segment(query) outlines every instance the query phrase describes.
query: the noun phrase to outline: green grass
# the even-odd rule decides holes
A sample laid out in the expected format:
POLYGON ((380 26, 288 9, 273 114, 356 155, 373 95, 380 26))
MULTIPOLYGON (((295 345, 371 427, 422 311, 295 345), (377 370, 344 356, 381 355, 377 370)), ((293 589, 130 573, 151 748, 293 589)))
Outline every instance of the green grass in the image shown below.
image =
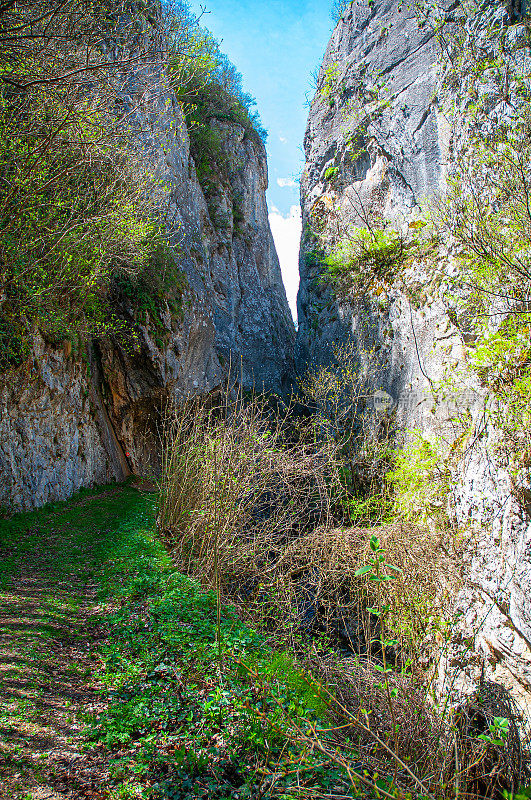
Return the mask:
MULTIPOLYGON (((34 575, 42 575, 45 586, 37 624, 26 641, 26 665, 44 666, 49 655, 44 644, 57 625, 76 613, 86 581, 97 588, 98 601, 106 610, 93 623, 103 624, 109 635, 94 654, 95 671, 91 676, 102 688, 105 710, 86 719, 86 748, 103 745, 111 761, 112 797, 144 797, 177 800, 197 797, 238 798, 251 797, 274 773, 280 797, 298 777, 294 764, 302 766, 306 786, 346 786, 343 776, 329 764, 321 767, 319 759, 293 740, 291 719, 306 729, 310 723, 328 722, 326 706, 287 652, 277 653, 229 606, 218 607, 216 594, 175 570, 168 555, 154 533, 155 501, 129 488, 86 493, 67 503, 60 503, 0 522, 0 549, 7 555, 1 566, 0 585, 5 591, 30 564, 34 575)), ((12 707, 13 714, 34 714, 36 709, 27 707, 12 707)), ((68 663, 69 672, 76 675, 83 667, 68 663)))

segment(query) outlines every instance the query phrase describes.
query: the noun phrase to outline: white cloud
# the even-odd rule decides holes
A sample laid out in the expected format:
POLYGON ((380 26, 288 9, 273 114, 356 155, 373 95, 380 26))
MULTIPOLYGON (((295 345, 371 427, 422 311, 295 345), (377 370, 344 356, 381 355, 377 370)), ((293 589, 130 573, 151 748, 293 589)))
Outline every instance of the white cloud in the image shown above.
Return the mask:
POLYGON ((278 255, 289 305, 294 319, 297 319, 296 304, 296 299, 299 283, 298 260, 301 233, 302 229, 301 210, 299 206, 294 205, 287 216, 283 216, 274 206, 269 214, 269 220, 278 255))
POLYGON ((277 178, 277 183, 279 187, 283 188, 287 187, 291 188, 297 186, 297 182, 292 179, 284 178, 277 178))
POLYGON ((281 143, 286 144, 288 141, 289 140, 285 137, 281 135, 279 135, 279 139, 281 143))

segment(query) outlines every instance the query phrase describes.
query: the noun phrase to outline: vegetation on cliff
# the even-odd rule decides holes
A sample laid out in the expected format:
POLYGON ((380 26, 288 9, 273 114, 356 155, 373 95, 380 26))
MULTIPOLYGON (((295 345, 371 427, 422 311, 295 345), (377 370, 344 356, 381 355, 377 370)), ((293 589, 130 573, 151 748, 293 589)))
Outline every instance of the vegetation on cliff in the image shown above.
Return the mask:
MULTIPOLYGON (((487 763, 493 779, 509 786, 514 731, 510 706, 504 718, 494 718, 488 700, 473 699, 492 727, 485 734, 470 736, 464 724, 456 722, 463 759, 458 776, 454 775, 455 753, 446 750, 448 728, 428 705, 407 661, 393 662, 396 642, 386 633, 394 615, 384 600, 401 572, 387 561, 392 540, 365 539, 362 530, 349 546, 358 566, 349 579, 364 584, 371 595, 373 650, 382 653, 374 661, 336 649, 325 633, 311 635, 296 623, 302 609, 296 603, 266 624, 259 606, 281 609, 265 568, 261 572, 263 582, 249 606, 250 597, 221 589, 215 573, 203 571, 201 557, 187 561, 187 575, 179 571, 154 529, 156 506, 152 498, 126 487, 102 490, 0 523, 1 587, 8 614, 18 615, 17 636, 11 636, 4 655, 10 662, 0 724, 8 736, 1 758, 2 779, 14 798, 23 798, 29 788, 51 786, 111 800, 261 797, 354 797, 455 796, 454 778, 474 795, 487 763), (58 702, 62 731, 70 735, 68 750, 56 730, 58 702), (35 618, 26 623, 19 617, 29 599, 35 618), (73 693, 76 702, 63 704, 67 693, 73 693)), ((213 502, 217 503, 229 489, 231 460, 217 466, 213 502)), ((218 577, 226 574, 225 564, 220 561, 218 577)), ((210 459, 201 461, 209 471, 214 450, 210 459)))
POLYGON ((146 45, 134 57, 127 48, 127 36, 144 36, 149 22, 141 12, 133 12, 120 34, 112 20, 117 11, 115 2, 99 4, 97 11, 76 3, 27 3, 3 8, 0 22, 2 27, 0 86, 1 170, 0 225, 1 302, 0 313, 0 363, 3 369, 27 358, 30 340, 36 328, 54 343, 76 335, 100 334, 113 328, 112 314, 106 300, 112 277, 118 273, 140 273, 147 263, 159 229, 152 215, 149 196, 154 180, 142 164, 127 129, 133 125, 133 113, 116 113, 125 81, 125 69, 140 70, 152 62, 146 45), (122 54, 116 58, 105 55, 104 43, 114 38, 122 54))
POLYGON ((140 322, 148 309, 156 327, 165 304, 166 282, 172 277, 177 305, 182 301, 183 277, 174 262, 169 269, 161 268, 161 251, 166 265, 177 258, 167 243, 157 199, 160 193, 159 181, 142 148, 142 124, 159 100, 153 96, 153 81, 169 68, 172 85, 183 106, 202 185, 229 169, 220 132, 210 127, 213 118, 240 123, 249 135, 264 136, 257 115, 251 111, 253 99, 242 90, 241 77, 185 5, 166 6, 163 15, 153 7, 108 0, 95 6, 72 2, 28 0, 0 8, 0 371, 21 364, 29 355, 32 338, 36 330, 53 344, 111 333, 134 334, 113 301, 126 296, 140 322))
POLYGON ((242 219, 239 203, 240 199, 231 187, 231 175, 241 167, 231 155, 227 124, 242 126, 245 135, 260 144, 265 142, 267 135, 255 106, 255 99, 243 89, 241 74, 221 51, 218 43, 208 31, 200 25, 201 18, 196 18, 185 4, 180 4, 172 36, 169 60, 169 71, 171 83, 182 105, 197 176, 206 198, 212 222, 216 228, 223 230, 229 223, 227 212, 220 211, 218 196, 221 191, 228 190, 232 197, 232 221, 236 231, 242 219))
MULTIPOLYGON (((306 267, 331 304, 368 303, 375 313, 385 315, 394 301, 396 310, 403 299, 413 308, 422 308, 426 296, 437 297, 462 335, 465 358, 457 369, 453 361, 442 380, 430 380, 434 406, 451 402, 457 411, 440 436, 415 431, 388 477, 401 498, 400 505, 407 519, 426 519, 428 509, 448 492, 449 474, 439 464, 446 460, 454 473, 462 458, 483 446, 484 435, 496 428, 490 446, 493 459, 509 467, 518 495, 528 480, 531 391, 529 322, 530 220, 529 216, 530 132, 529 80, 527 73, 529 22, 523 16, 515 27, 519 12, 472 3, 463 4, 456 15, 439 4, 417 3, 413 5, 418 26, 439 44, 440 83, 436 101, 451 127, 445 191, 438 198, 424 199, 413 215, 406 208, 391 221, 382 209, 378 193, 374 195, 351 177, 351 161, 368 154, 369 137, 374 149, 371 164, 378 153, 395 168, 399 165, 386 144, 386 126, 392 118, 376 121, 375 106, 393 108, 393 98, 387 97, 384 76, 372 75, 371 82, 351 80, 353 97, 341 107, 341 147, 320 177, 327 190, 308 208, 304 246, 306 267), (483 412, 472 412, 459 399, 472 392, 483 412), (356 146, 352 153, 347 132, 355 124, 356 146)), ((324 68, 315 103, 341 96, 336 60, 324 68)), ((319 337, 319 303, 309 307, 310 336, 319 337)), ((352 364, 371 380, 362 352, 358 352, 352 364)), ((349 2, 334 4, 336 20, 348 9, 349 2)), ((432 508, 434 518, 440 518, 440 510, 432 508)), ((390 350, 380 341, 382 352, 390 350)))
MULTIPOLYGON (((520 556, 529 535, 529 259, 529 24, 496 4, 464 3, 455 8, 418 4, 416 21, 409 6, 374 3, 369 10, 361 4, 339 24, 327 52, 309 122, 306 141, 304 259, 300 353, 324 360, 343 391, 342 410, 349 410, 357 422, 346 427, 355 445, 352 463, 365 485, 351 501, 351 508, 378 523, 393 518, 441 532, 452 530, 465 547, 464 570, 475 574, 458 599, 463 616, 455 627, 453 659, 446 667, 448 676, 459 659, 464 686, 492 674, 517 696, 526 681, 529 639, 527 606, 529 571, 520 556), (360 435, 368 409, 381 388, 393 393, 388 411, 374 417, 360 435), (337 341, 351 341, 352 357, 343 364, 336 357, 337 341), (439 70, 432 72, 434 43, 441 44, 439 70), (505 664, 525 652, 506 680, 505 664), (376 122, 373 110, 381 99, 382 112, 376 122), (438 203, 422 196, 440 191, 438 203), (363 141, 351 149, 352 132, 363 141), (357 461, 363 450, 366 441, 367 459, 357 461), (506 635, 506 649, 496 649, 506 635)), ((323 397, 331 420, 338 416, 331 398, 323 397)))

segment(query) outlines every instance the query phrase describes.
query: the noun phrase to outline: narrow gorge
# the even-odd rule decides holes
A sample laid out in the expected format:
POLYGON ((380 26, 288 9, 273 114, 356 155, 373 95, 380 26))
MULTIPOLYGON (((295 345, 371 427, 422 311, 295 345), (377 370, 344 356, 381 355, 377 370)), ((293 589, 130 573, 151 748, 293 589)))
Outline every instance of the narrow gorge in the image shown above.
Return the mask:
POLYGON ((1 614, 0 797, 12 800, 129 800, 386 798, 390 800, 523 800, 531 794, 531 22, 524 3, 339 0, 333 6, 334 25, 309 105, 300 188, 302 219, 297 323, 293 324, 269 219, 266 132, 237 71, 206 27, 209 12, 178 1, 104 0, 97 6, 75 0, 10 0, 0 7, 0 557, 1 614))

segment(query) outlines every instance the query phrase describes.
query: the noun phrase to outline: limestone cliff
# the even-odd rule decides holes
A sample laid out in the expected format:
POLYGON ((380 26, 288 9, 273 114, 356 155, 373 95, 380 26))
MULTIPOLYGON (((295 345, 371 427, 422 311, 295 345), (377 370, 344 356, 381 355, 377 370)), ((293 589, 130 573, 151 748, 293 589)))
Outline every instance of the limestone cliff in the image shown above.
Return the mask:
MULTIPOLYGON (((338 293, 323 263, 323 241, 334 247, 349 229, 374 226, 409 234, 419 223, 422 206, 444 190, 446 178, 458 153, 467 148, 466 111, 473 101, 480 110, 475 123, 486 137, 499 123, 510 124, 519 107, 517 84, 512 77, 515 64, 521 76, 529 75, 530 51, 527 29, 499 3, 481 3, 465 20, 459 3, 447 4, 436 25, 429 25, 417 6, 389 0, 357 1, 347 6, 334 31, 323 60, 305 138, 306 163, 301 182, 303 223, 298 304, 299 320, 296 354, 298 372, 330 358, 333 342, 353 341, 357 368, 367 373, 370 391, 383 390, 393 397, 392 416, 399 441, 411 429, 450 440, 455 407, 442 400, 438 388, 447 375, 467 364, 468 332, 446 300, 445 287, 457 269, 450 242, 443 243, 428 257, 410 257, 399 275, 364 275, 356 287, 338 293), (461 82, 452 77, 444 34, 462 14, 463 42, 472 42, 483 61, 499 57, 506 75, 500 82, 493 73, 476 83, 471 69, 461 82)), ((502 463, 494 443, 499 435, 485 415, 486 391, 473 378, 457 400, 458 408, 472 420, 460 460, 453 470, 450 489, 452 517, 475 545, 468 552, 466 573, 471 582, 458 602, 465 632, 474 639, 468 651, 459 633, 446 667, 455 687, 466 689, 485 672, 510 686, 517 696, 529 703, 531 680, 529 665, 531 634, 531 516, 522 498, 529 481, 524 471, 515 476, 506 461, 502 463)))
MULTIPOLYGON (((281 392, 291 369, 294 331, 269 224, 266 202, 267 174, 266 153, 262 142, 237 123, 210 121, 217 128, 224 153, 225 177, 206 193, 199 182, 179 102, 162 74, 152 79, 150 112, 135 111, 136 145, 161 186, 156 202, 164 221, 168 241, 157 268, 168 275, 163 292, 148 304, 149 286, 133 288, 125 281, 115 283, 113 306, 128 336, 111 335, 97 340, 66 342, 60 348, 36 335, 32 354, 23 366, 0 376, 0 504, 15 510, 27 510, 49 501, 65 499, 79 488, 126 477, 130 472, 144 474, 156 467, 160 435, 160 413, 169 398, 178 401, 188 394, 205 394, 223 382, 230 368, 245 387, 281 392)), ((134 81, 129 95, 122 92, 121 103, 135 109, 134 81)))

